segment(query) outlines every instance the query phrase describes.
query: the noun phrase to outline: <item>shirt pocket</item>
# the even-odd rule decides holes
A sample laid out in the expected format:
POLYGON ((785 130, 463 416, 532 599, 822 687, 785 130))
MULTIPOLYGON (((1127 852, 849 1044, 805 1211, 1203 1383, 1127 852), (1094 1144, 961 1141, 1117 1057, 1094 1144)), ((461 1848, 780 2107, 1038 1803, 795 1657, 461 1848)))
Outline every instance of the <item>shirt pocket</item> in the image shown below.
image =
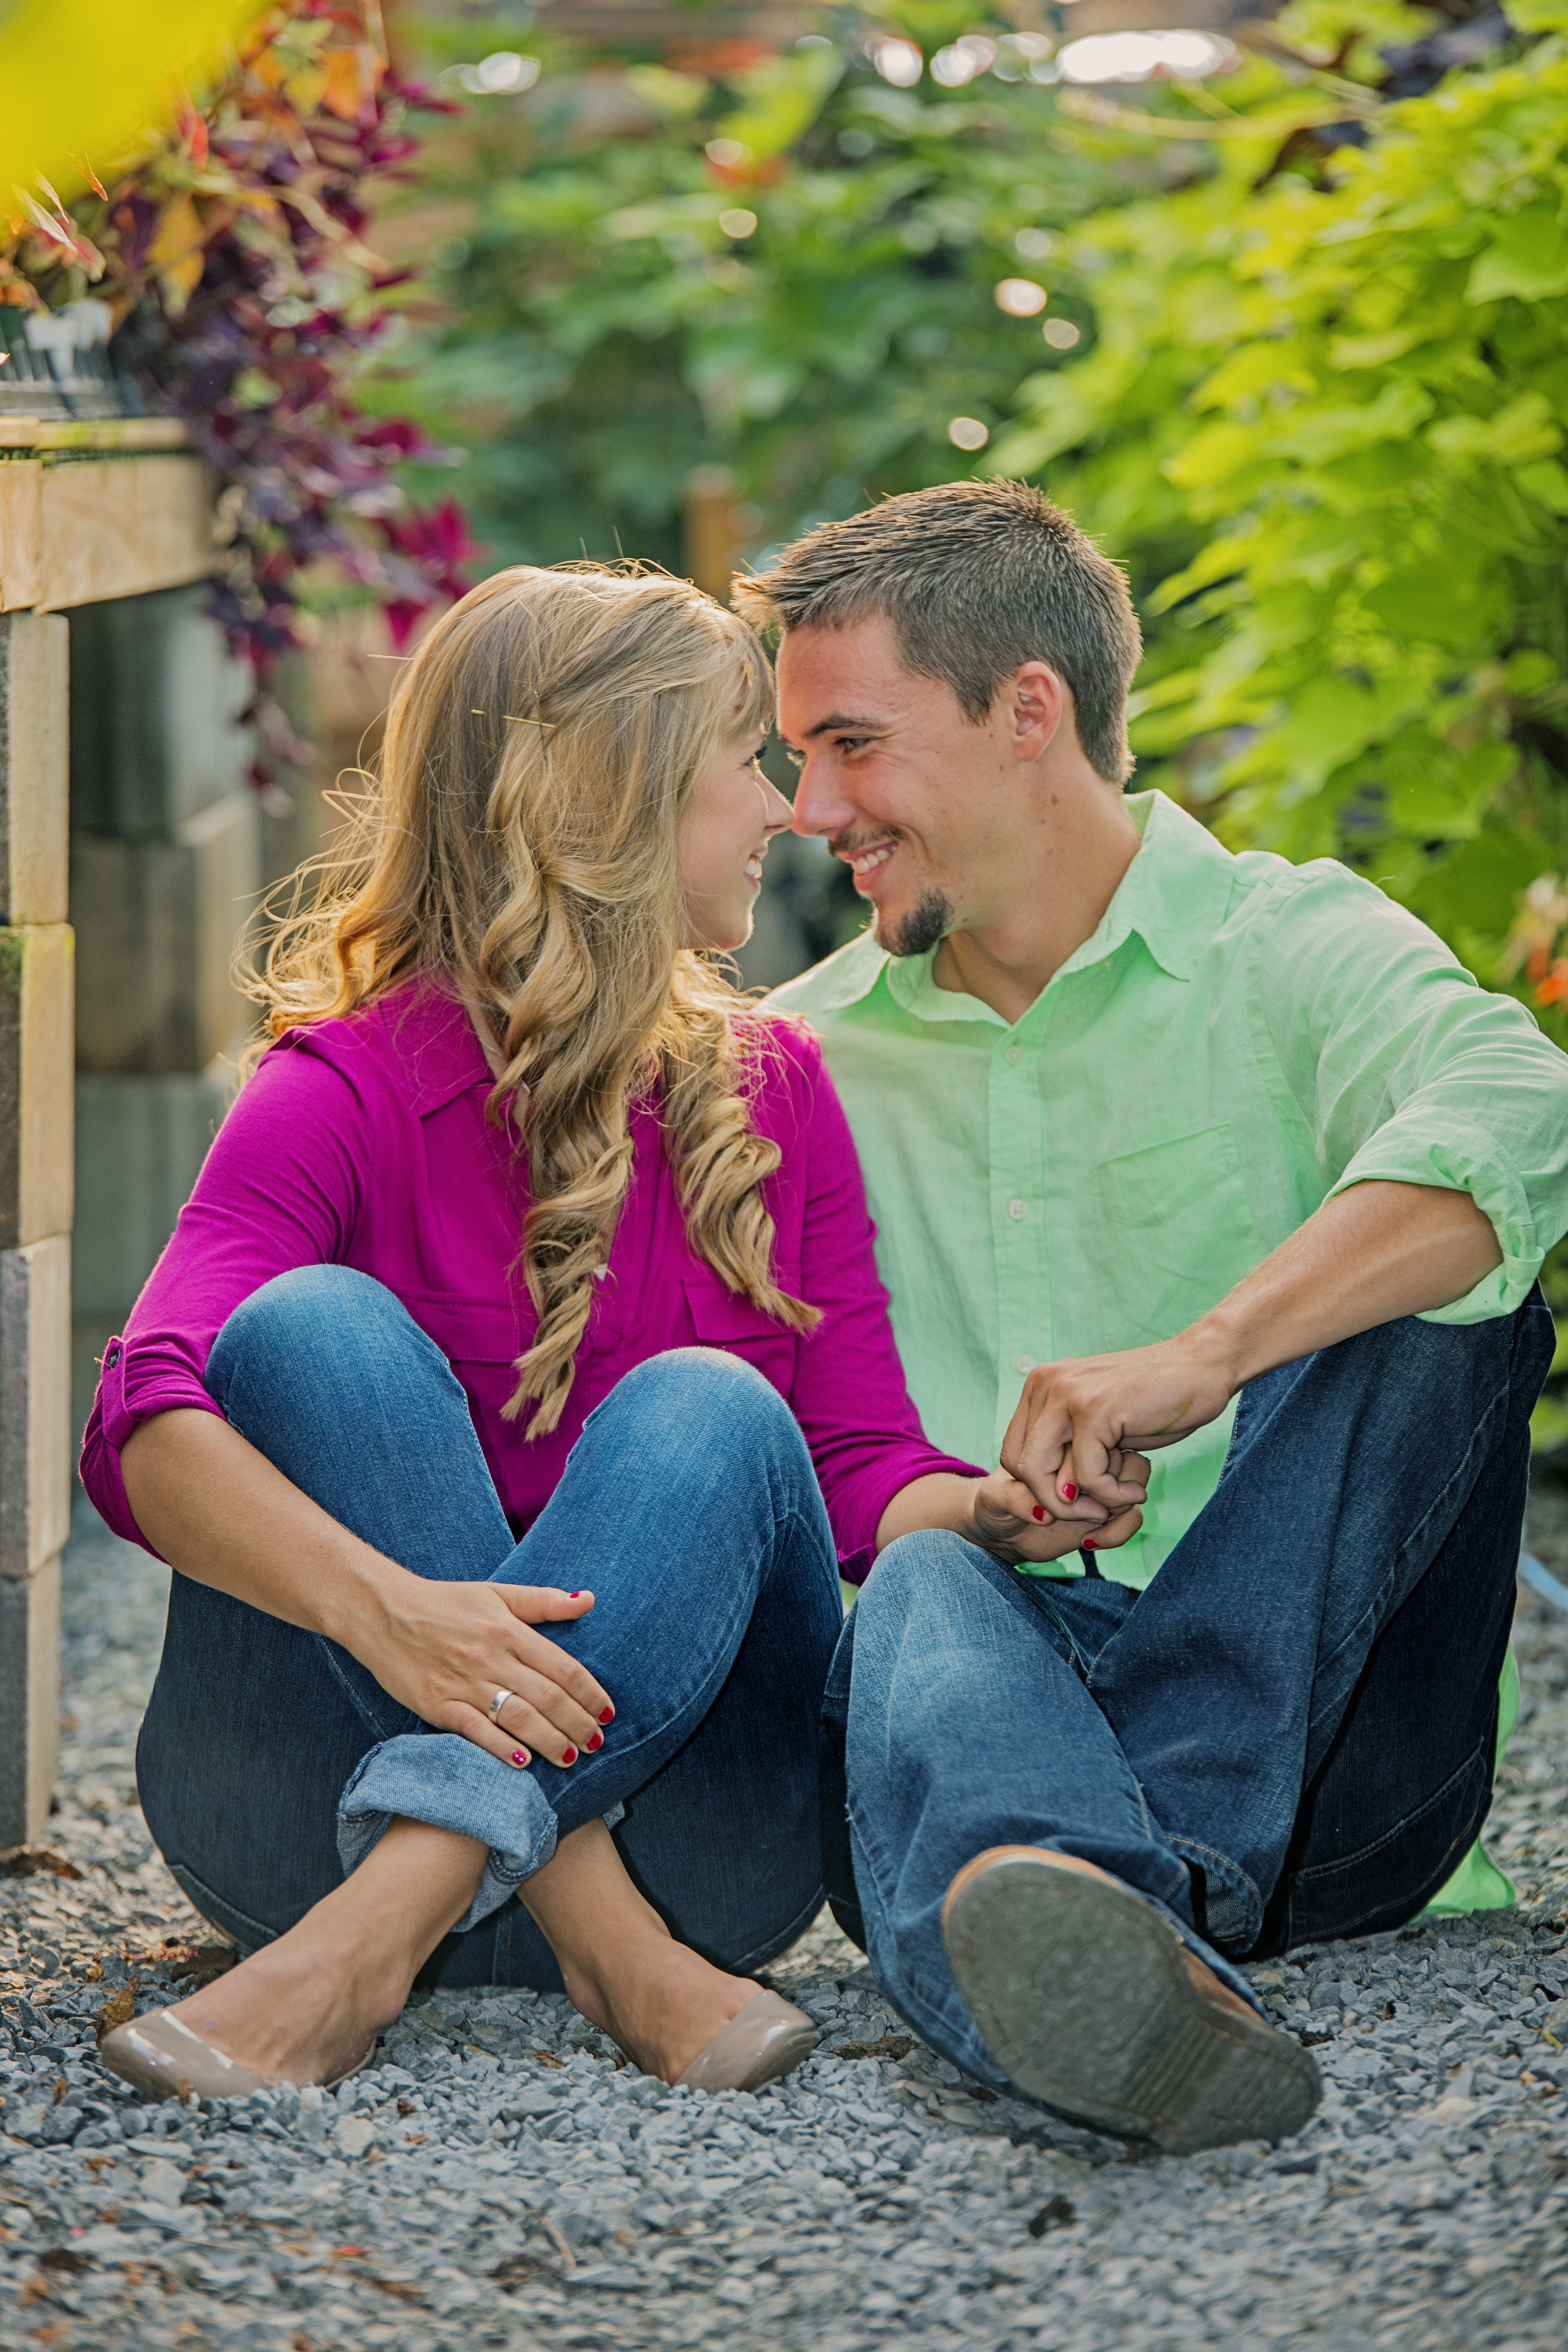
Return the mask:
POLYGON ((732 1293, 714 1276, 685 1276, 683 1286, 696 1343, 734 1354, 756 1368, 787 1400, 791 1392, 795 1370, 797 1339, 793 1330, 768 1317, 750 1298, 732 1293))
POLYGON ((1206 1311, 1258 1263, 1264 1255, 1231 1127, 1225 1123, 1120 1155, 1095 1167, 1092 1182, 1094 1251, 1090 1279, 1104 1309, 1104 1349, 1158 1342, 1173 1336, 1206 1311))
POLYGON ((505 1304, 461 1294, 402 1294, 410 1316, 447 1359, 477 1412, 488 1416, 499 1414, 516 1385, 515 1365, 525 1346, 516 1309, 505 1304))

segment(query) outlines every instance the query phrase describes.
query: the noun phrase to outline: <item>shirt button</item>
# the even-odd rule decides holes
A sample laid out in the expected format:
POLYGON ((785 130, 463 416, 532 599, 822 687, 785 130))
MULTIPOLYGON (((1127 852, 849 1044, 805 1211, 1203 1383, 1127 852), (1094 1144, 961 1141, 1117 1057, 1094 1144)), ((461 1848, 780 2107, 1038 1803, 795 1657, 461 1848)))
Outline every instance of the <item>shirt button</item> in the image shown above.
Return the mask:
POLYGON ((1016 1222, 1023 1222, 1028 1215, 1028 1203, 1019 1197, 1008 1202, 1006 1212, 1010 1219, 1016 1222))
POLYGON ((1016 1370, 1020 1374, 1026 1374, 1035 1368, 1036 1360, 1028 1354, 1019 1354, 1016 1360, 1016 1370))
POLYGON ((108 1368, 113 1368, 120 1362, 121 1351, 117 1347, 110 1349, 105 1360, 108 1368))
POLYGON ((1022 1059, 1022 1049, 1016 1045, 1005 1048, 1004 1060, 1010 1066, 1016 1066, 1022 1059))

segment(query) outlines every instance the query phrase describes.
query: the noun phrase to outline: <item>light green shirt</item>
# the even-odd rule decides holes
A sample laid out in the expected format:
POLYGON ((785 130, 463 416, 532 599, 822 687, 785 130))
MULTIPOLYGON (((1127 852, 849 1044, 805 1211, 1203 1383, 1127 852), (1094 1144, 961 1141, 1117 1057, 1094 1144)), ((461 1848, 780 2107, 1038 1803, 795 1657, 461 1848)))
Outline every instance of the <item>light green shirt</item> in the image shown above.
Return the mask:
MULTIPOLYGON (((1143 842, 1099 927, 1012 1027, 982 1002, 935 986, 931 956, 894 961, 867 934, 770 998, 770 1007, 805 1014, 822 1037, 865 1171, 899 1349, 929 1437, 946 1451, 991 1465, 1032 1364, 1168 1339, 1208 1309, 1332 1194, 1371 1178, 1468 1190, 1494 1223, 1504 1263, 1466 1296, 1426 1319, 1462 1324, 1512 1311, 1527 1296, 1546 1251, 1568 1227, 1568 1063, 1516 1002, 1482 991, 1432 933, 1366 882, 1328 859, 1296 867, 1266 852, 1234 856, 1170 800, 1152 791, 1128 799, 1143 842)), ((1234 1412, 1155 1455, 1142 1533, 1100 1561, 1104 1575, 1142 1588, 1215 1488, 1234 1412)), ((1042 1573, 1081 1574, 1076 1556, 1042 1573)))

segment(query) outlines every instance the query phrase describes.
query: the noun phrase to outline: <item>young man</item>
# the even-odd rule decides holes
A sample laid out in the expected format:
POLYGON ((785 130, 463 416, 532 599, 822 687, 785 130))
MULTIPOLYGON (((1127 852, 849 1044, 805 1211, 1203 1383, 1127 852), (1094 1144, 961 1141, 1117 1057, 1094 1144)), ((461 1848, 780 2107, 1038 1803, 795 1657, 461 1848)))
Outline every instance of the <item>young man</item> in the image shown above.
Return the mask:
POLYGON ((1424 927, 1332 860, 1233 855, 1159 793, 1127 796, 1125 709, 1140 641, 1122 577, 1061 514, 1024 486, 962 483, 897 499, 807 535, 739 594, 750 614, 780 626, 781 729, 802 765, 795 825, 847 860, 871 912, 870 929, 772 1001, 820 1030, 861 1151, 896 1327, 914 1393, 933 1440, 969 1459, 1002 1462, 1021 1534, 927 1531, 893 1541, 849 1619, 828 1690, 837 1909, 885 1989, 931 2042, 974 2076, 1173 2151, 1298 2128, 1318 2095, 1308 2053, 1263 2021, 1235 1962, 1306 1940, 1391 1928, 1420 1911, 1471 1847, 1489 1806, 1528 1465, 1528 1421, 1553 1348, 1536 1282, 1544 1252, 1568 1226, 1568 1064, 1513 1002, 1483 992, 1424 927))

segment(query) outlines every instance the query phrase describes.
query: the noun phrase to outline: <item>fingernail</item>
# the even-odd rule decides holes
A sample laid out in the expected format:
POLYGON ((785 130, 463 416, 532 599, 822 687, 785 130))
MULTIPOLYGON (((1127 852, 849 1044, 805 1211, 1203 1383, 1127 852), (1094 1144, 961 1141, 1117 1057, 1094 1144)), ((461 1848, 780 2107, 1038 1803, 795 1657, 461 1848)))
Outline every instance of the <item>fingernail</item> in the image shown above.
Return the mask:
POLYGON ((563 1752, 562 1762, 563 1766, 570 1766, 577 1760, 577 1751, 575 1748, 569 1747, 563 1752))
POLYGON ((1077 1498, 1079 1490, 1075 1485, 1069 1482, 1064 1482, 1061 1486, 1059 1491, 1063 1499, 1069 1502, 1077 1498))
POLYGON ((514 1765, 521 1768, 528 1765, 531 1759, 528 1751, 522 1749, 513 1750, 510 1759, 514 1765))
POLYGON ((614 1719, 615 1712, 613 1706, 607 1706, 600 1714, 599 1720, 602 1725, 607 1725, 614 1719))
POLYGON ((576 1591, 568 1594, 567 1598, 574 1599, 582 1597, 581 1591, 576 1591))
POLYGON ((1037 1504, 1033 1507, 1032 1517, 1037 1522, 1044 1522, 1047 1515, 1044 1506, 1037 1504))
POLYGON ((1098 1548, 1096 1540, 1090 1538, 1086 1538, 1081 1541, 1079 1549, 1085 1551, 1095 1551, 1098 1548))
POLYGON ((604 1744, 602 1733, 595 1732, 585 1743, 587 1750, 591 1752, 598 1750, 604 1744))

